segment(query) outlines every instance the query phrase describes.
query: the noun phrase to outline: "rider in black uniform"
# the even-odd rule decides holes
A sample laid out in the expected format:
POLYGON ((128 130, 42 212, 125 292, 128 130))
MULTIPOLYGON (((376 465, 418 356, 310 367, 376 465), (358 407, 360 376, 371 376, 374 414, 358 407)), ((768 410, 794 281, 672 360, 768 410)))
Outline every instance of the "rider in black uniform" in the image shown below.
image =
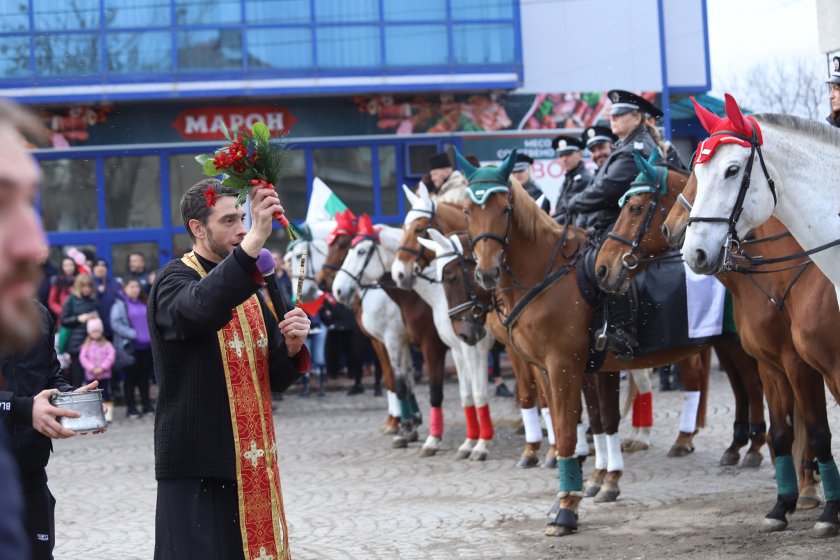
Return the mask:
POLYGON ((593 180, 593 173, 587 169, 582 157, 585 146, 584 142, 577 137, 565 136, 557 136, 552 142, 552 147, 556 150, 557 156, 564 171, 564 179, 555 207, 554 217, 557 222, 562 224, 571 219, 573 213, 569 212, 569 203, 575 196, 585 190, 593 180))
POLYGON ((827 83, 829 86, 830 115, 827 117, 827 121, 833 126, 840 127, 840 57, 833 57, 833 63, 831 75, 827 83))

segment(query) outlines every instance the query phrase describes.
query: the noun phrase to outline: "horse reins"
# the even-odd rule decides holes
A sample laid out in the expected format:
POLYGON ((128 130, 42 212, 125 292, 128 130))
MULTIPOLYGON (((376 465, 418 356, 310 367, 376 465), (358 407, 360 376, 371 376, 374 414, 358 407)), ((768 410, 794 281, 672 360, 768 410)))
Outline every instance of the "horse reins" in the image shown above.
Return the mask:
POLYGON ((383 270, 387 270, 385 266, 376 243, 377 241, 376 237, 371 235, 363 235, 361 240, 369 240, 374 242, 373 246, 369 252, 365 255, 365 260, 357 276, 353 274, 342 266, 337 268, 337 273, 343 272, 349 276, 356 284, 360 289, 378 288, 382 286, 381 282, 377 282, 369 284, 362 283, 361 277, 375 254, 376 254, 382 266, 383 270))

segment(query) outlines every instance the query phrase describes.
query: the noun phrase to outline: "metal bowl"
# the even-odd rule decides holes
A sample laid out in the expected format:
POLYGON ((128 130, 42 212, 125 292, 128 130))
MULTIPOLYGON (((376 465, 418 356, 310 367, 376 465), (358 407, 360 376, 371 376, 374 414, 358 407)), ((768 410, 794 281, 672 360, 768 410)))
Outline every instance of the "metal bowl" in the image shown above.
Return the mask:
POLYGON ((49 400, 55 406, 79 412, 80 417, 76 418, 62 417, 58 418, 59 423, 66 428, 77 433, 82 433, 107 428, 108 424, 103 411, 103 389, 96 389, 84 392, 76 392, 54 393, 49 400))

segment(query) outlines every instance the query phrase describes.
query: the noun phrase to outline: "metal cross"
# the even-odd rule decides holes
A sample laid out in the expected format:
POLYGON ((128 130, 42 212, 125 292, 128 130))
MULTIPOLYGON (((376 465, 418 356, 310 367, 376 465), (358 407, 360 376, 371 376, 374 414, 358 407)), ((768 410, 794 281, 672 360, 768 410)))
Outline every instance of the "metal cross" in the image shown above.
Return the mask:
POLYGON ((258 331, 259 337, 257 340, 257 344, 258 348, 259 348, 265 352, 267 351, 268 342, 267 338, 262 331, 258 331))
POLYGON ((240 339, 238 335, 238 331, 234 331, 233 340, 228 342, 228 347, 235 350, 237 357, 242 357, 242 351, 245 347, 245 343, 240 339))
POLYGON ((266 550, 265 547, 260 547, 260 556, 254 558, 254 560, 274 560, 274 555, 269 555, 266 550))
POLYGON ((253 467, 256 468, 258 463, 259 458, 263 457, 265 453, 263 449, 257 448, 256 442, 252 439, 250 446, 250 450, 243 453, 243 458, 251 461, 253 467))

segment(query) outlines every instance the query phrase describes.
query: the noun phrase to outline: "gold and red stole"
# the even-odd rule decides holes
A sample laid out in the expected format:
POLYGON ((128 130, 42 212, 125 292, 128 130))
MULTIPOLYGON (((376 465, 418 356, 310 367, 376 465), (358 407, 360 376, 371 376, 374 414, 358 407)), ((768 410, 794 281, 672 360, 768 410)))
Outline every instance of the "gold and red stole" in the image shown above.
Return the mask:
MULTIPOLYGON (((225 376, 236 454, 236 468, 240 525, 244 554, 246 560, 286 560, 290 558, 288 539, 277 460, 275 434, 273 422, 268 364, 268 338, 261 308, 256 293, 234 309, 232 320, 217 332, 225 376)), ((182 261, 203 278, 207 273, 191 251, 183 256, 182 261)))

